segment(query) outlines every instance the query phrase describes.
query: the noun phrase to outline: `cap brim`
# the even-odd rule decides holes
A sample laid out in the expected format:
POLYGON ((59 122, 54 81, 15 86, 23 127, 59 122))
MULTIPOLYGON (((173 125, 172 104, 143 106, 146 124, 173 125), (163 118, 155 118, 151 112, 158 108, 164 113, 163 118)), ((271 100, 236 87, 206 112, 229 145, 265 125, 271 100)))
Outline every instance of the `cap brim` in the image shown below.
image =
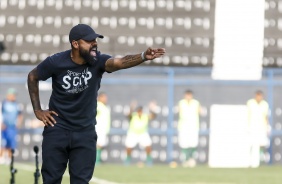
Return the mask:
POLYGON ((91 34, 90 34, 80 39, 82 39, 87 41, 91 41, 96 39, 97 38, 104 38, 104 36, 99 34, 93 33, 91 34))

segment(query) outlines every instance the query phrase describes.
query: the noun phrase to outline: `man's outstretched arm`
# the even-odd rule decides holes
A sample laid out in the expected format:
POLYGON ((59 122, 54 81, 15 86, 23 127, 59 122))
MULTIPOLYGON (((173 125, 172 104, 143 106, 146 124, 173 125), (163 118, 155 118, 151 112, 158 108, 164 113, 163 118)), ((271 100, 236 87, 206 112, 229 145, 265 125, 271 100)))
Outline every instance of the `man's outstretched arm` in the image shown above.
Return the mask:
POLYGON ((51 116, 53 114, 57 116, 59 115, 56 112, 47 110, 42 110, 41 108, 39 94, 39 81, 38 77, 37 70, 35 67, 28 75, 27 83, 28 85, 28 89, 31 101, 35 115, 39 120, 43 121, 43 123, 47 126, 51 125, 52 127, 56 123, 55 119, 51 116))
POLYGON ((128 55, 121 58, 111 58, 106 61, 105 69, 109 72, 113 72, 118 70, 133 67, 142 63, 147 60, 152 60, 156 58, 158 58, 164 55, 165 53, 165 49, 163 48, 149 48, 144 52, 143 52, 140 54, 132 55, 128 55))

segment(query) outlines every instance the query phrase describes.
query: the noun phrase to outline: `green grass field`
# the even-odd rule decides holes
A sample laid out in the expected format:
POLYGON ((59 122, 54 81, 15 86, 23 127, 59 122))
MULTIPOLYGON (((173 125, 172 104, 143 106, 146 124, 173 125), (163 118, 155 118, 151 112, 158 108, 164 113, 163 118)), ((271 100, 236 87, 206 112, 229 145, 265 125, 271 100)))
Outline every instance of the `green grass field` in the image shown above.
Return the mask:
MULTIPOLYGON (((282 184, 282 166, 263 166, 259 168, 253 169, 213 169, 206 166, 198 166, 194 168, 182 168, 184 167, 171 168, 166 165, 155 165, 151 167, 145 167, 141 168, 134 165, 130 166, 116 165, 100 165, 96 167, 94 177, 97 179, 93 179, 91 183, 95 184, 282 184)), ((29 184, 34 183, 34 179, 33 175, 34 171, 34 166, 15 163, 15 167, 18 171, 16 174, 16 184, 29 184)), ((0 165, 0 184, 9 184, 10 177, 9 166, 5 165, 0 165)), ((65 184, 69 183, 69 177, 66 173, 62 183, 65 184)), ((39 183, 42 183, 41 177, 39 183)))

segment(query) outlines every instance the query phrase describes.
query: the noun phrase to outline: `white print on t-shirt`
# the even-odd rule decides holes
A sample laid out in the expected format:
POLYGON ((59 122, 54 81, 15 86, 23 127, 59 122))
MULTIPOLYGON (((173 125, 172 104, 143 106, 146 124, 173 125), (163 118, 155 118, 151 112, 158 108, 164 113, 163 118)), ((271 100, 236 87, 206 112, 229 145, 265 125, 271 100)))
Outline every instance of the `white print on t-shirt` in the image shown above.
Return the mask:
POLYGON ((61 86, 67 91, 65 92, 72 93, 77 93, 81 92, 87 88, 89 87, 88 84, 88 80, 92 78, 92 74, 89 70, 88 72, 88 68, 87 68, 81 72, 75 72, 68 70, 66 75, 63 78, 64 85, 61 86))

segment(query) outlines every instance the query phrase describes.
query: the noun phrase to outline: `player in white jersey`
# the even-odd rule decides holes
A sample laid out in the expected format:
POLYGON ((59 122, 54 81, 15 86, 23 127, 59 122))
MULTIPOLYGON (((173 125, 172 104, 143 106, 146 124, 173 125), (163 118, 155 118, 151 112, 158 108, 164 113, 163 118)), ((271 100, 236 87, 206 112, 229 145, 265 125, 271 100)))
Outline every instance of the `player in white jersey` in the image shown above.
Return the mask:
POLYGON ((149 106, 150 113, 145 113, 142 106, 140 106, 136 108, 132 104, 131 107, 130 112, 128 116, 130 122, 129 123, 129 128, 127 132, 126 141, 125 139, 126 153, 127 153, 126 157, 125 164, 128 165, 131 163, 131 154, 134 147, 138 144, 142 147, 145 148, 146 154, 146 164, 148 165, 152 165, 151 149, 152 142, 148 130, 149 125, 148 125, 150 120, 154 119, 156 116, 155 112, 156 104, 152 101, 149 106), (135 111, 133 110, 136 109, 135 111))
POLYGON ((188 167, 193 167, 197 164, 196 163, 195 159, 193 158, 194 152, 195 152, 198 145, 199 135, 199 117, 201 108, 200 105, 199 101, 193 98, 193 92, 189 90, 186 90, 183 99, 179 101, 178 106, 179 110, 178 131, 178 143, 183 155, 184 155, 184 159, 182 161, 183 166, 188 167))
POLYGON ((269 111, 269 107, 268 103, 264 100, 263 93, 262 91, 256 91, 255 96, 255 97, 247 101, 248 115, 248 124, 250 140, 250 166, 253 167, 258 167, 260 164, 261 156, 263 152, 263 148, 264 150, 269 144, 269 140, 268 136, 270 128, 269 129, 268 115, 269 111))
POLYGON ((97 101, 97 112, 96 119, 97 123, 96 126, 95 126, 98 137, 97 142, 97 149, 96 160, 96 164, 100 164, 101 162, 101 154, 102 150, 108 143, 108 135, 110 131, 111 117, 109 116, 111 116, 109 107, 107 105, 107 101, 108 99, 106 94, 102 92, 100 93, 99 93, 97 101))

